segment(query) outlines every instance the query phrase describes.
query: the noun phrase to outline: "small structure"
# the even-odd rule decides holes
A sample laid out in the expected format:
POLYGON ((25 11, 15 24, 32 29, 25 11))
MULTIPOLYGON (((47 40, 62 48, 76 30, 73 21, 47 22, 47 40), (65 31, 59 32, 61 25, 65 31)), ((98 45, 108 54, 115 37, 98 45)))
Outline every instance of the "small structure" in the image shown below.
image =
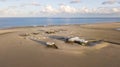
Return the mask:
POLYGON ((46 31, 45 33, 50 34, 52 34, 56 32, 55 30, 48 30, 50 31, 46 31))
POLYGON ((40 34, 38 33, 40 32, 34 32, 31 34, 36 35, 40 34))
POLYGON ((85 45, 89 42, 84 39, 80 39, 79 37, 73 37, 71 38, 66 39, 66 42, 69 43, 77 43, 81 45, 85 45))
POLYGON ((55 44, 54 42, 46 42, 47 47, 52 48, 58 49, 58 48, 55 44))
POLYGON ((25 37, 27 36, 30 36, 30 34, 28 33, 24 33, 22 34, 19 35, 25 37))

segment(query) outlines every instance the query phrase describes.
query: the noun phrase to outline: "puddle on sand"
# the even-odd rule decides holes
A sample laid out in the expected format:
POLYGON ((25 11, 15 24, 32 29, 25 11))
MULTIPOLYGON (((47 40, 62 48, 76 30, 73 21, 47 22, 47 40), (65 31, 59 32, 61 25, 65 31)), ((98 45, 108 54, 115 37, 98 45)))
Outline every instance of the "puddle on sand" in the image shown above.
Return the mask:
POLYGON ((120 28, 115 29, 119 31, 120 31, 120 28))
POLYGON ((88 42, 88 44, 86 45, 90 46, 94 46, 99 44, 103 42, 102 40, 97 40, 99 41, 94 41, 88 42))

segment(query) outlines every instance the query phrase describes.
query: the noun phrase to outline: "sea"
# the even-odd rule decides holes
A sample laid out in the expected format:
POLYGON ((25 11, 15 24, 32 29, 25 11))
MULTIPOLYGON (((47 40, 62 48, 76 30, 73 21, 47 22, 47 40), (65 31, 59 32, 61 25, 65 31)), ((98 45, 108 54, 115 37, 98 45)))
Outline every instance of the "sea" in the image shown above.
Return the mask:
POLYGON ((3 28, 19 27, 30 26, 40 26, 55 25, 62 25, 77 24, 85 24, 100 23, 105 23, 116 22, 120 22, 120 18, 48 18, 34 17, 11 17, 13 18, 9 17, 10 18, 3 17, 5 18, 0 18, 0 29, 3 28))

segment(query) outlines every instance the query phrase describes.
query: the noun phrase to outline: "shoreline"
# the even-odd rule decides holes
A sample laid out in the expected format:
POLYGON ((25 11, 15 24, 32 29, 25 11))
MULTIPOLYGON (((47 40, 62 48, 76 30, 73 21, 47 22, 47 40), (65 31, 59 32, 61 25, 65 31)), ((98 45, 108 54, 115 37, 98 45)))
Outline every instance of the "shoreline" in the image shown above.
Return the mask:
POLYGON ((96 23, 87 23, 75 24, 64 24, 58 25, 60 24, 56 25, 36 25, 24 26, 20 26, 8 27, 0 28, 0 30, 11 29, 21 28, 25 28, 38 27, 43 27, 56 26, 65 26, 78 25, 82 25, 95 24, 100 24, 113 23, 120 23, 120 22, 98 22, 96 23))

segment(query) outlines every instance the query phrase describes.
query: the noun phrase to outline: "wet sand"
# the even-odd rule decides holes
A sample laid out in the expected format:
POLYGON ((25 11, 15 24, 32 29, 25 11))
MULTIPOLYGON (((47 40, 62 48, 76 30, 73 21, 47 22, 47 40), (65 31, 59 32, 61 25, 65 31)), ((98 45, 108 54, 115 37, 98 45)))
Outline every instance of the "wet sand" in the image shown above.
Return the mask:
POLYGON ((117 29, 120 28, 120 23, 98 23, 96 24, 92 24, 76 25, 72 25, 52 26, 48 26, 30 27, 26 27, 6 29, 0 30, 0 67, 120 67, 120 31, 115 29, 117 29), (74 43, 65 43, 65 42, 64 38, 75 37, 77 37, 75 36, 88 40, 88 41, 95 40, 102 40, 104 41, 93 46, 82 46, 78 44, 74 43), (59 49, 47 48, 45 44, 44 43, 46 42, 54 42, 59 49), (30 35, 22 36, 20 35, 26 34, 26 33, 30 35), (50 33, 45 33, 47 32, 52 32, 50 33))

